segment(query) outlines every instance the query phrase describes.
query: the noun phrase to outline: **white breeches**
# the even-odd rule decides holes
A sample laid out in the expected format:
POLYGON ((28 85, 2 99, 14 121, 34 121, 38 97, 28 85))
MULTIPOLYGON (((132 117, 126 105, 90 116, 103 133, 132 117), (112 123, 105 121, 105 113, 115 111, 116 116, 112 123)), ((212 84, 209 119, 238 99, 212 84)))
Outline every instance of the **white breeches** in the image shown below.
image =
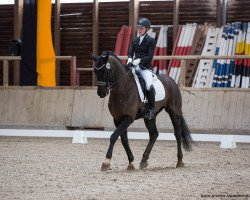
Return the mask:
POLYGON ((146 83, 146 89, 149 90, 151 85, 152 85, 153 79, 153 75, 151 71, 147 70, 148 69, 142 70, 139 66, 138 64, 135 68, 135 70, 139 72, 142 76, 146 83))

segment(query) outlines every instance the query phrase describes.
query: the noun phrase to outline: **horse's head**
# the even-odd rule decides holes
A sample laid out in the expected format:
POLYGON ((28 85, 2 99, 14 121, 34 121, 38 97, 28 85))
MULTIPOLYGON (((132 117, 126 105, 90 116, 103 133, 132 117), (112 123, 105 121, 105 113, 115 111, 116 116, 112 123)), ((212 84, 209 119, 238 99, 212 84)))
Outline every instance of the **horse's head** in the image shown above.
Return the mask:
POLYGON ((92 55, 92 58, 95 62, 94 70, 97 77, 97 84, 98 88, 97 93, 101 98, 103 98, 108 95, 109 91, 109 86, 111 82, 111 67, 109 62, 108 64, 109 53, 104 53, 100 56, 96 56, 92 55))

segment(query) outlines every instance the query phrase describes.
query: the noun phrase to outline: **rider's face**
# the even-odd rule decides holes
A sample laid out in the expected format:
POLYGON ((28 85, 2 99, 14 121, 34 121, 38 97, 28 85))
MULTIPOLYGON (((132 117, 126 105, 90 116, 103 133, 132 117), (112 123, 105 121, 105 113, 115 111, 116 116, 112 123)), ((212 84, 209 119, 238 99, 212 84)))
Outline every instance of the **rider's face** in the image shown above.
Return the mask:
POLYGON ((147 29, 145 28, 147 27, 142 26, 141 27, 137 27, 138 32, 140 36, 143 36, 145 33, 147 29))

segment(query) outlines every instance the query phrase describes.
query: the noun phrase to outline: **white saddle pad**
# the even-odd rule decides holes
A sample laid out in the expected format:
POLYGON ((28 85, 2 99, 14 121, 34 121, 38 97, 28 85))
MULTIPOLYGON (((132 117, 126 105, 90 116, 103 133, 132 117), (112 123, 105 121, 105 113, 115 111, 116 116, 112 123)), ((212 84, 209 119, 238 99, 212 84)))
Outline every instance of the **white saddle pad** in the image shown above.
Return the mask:
MULTIPOLYGON (((164 99, 165 97, 165 89, 162 83, 154 73, 152 73, 153 75, 153 84, 155 91, 155 101, 160 101, 164 99)), ((146 97, 143 93, 141 86, 139 82, 139 79, 135 72, 135 69, 132 69, 132 72, 134 76, 134 78, 136 82, 140 98, 142 102, 147 102, 147 98, 146 97)))

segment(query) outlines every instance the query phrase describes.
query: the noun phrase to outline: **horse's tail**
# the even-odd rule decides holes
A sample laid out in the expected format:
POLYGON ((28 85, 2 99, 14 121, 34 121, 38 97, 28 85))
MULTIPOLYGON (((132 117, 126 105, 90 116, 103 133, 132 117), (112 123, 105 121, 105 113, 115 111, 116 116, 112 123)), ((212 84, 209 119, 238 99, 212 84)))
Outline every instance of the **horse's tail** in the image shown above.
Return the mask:
POLYGON ((192 145, 193 141, 191 135, 187 124, 182 114, 181 116, 181 127, 182 131, 181 132, 182 138, 182 142, 183 148, 187 151, 191 151, 192 149, 192 145))

